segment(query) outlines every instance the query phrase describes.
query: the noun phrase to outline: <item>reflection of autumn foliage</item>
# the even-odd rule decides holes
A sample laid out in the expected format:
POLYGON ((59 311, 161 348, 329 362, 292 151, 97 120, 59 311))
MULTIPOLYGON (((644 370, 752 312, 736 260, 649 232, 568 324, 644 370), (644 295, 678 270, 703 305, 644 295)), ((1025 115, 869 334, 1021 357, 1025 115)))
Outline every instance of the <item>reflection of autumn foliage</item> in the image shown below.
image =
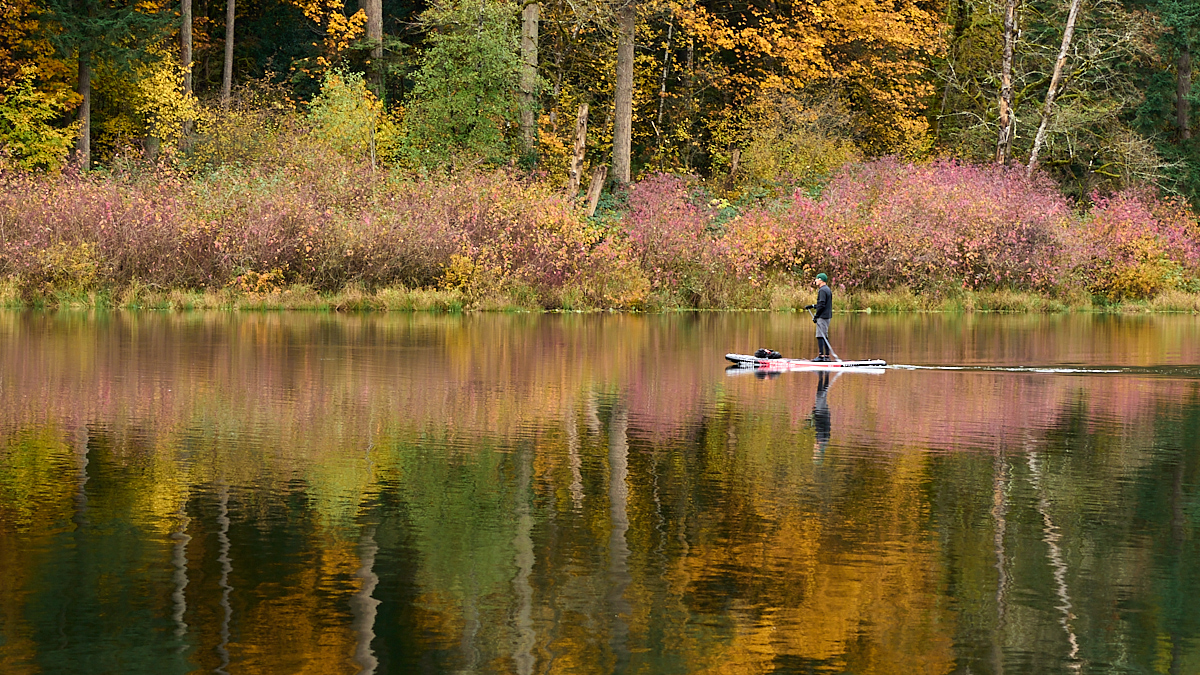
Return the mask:
MULTIPOLYGON (((411 429, 441 428, 453 419, 452 434, 515 437, 524 424, 561 420, 593 392, 620 392, 638 432, 657 440, 687 434, 713 405, 788 406, 797 425, 811 412, 811 393, 779 398, 775 389, 756 387, 754 378, 726 378, 719 355, 740 346, 766 344, 792 355, 813 349, 810 324, 790 315, 600 316, 344 316, 207 313, 192 315, 116 314, 101 326, 80 317, 36 320, 9 313, 2 320, 6 385, 0 393, 8 421, 109 419, 185 429, 195 418, 246 430, 265 426, 299 441, 292 450, 307 455, 315 450, 312 433, 329 434, 329 447, 342 447, 365 430, 313 421, 358 418, 411 429), (179 330, 193 337, 178 341, 179 330)), ((1108 366, 1152 366, 1167 362, 1200 363, 1200 342, 1188 317, 1096 318, 1089 316, 924 315, 841 319, 833 337, 843 353, 925 365, 1045 366, 1093 362, 1108 366)), ((1128 377, 894 371, 881 378, 843 376, 836 385, 833 403, 841 431, 888 447, 892 428, 918 434, 930 447, 949 448, 977 442, 983 429, 1001 431, 1051 423, 1055 409, 1084 391, 1097 409, 1122 418, 1148 410, 1159 392, 1181 390, 1182 383, 1165 381, 1152 391, 1128 377), (913 395, 894 396, 898 387, 913 395)))
MULTIPOLYGON (((713 673, 815 668, 864 673, 951 672, 996 614, 992 494, 1008 500, 1011 576, 1030 589, 1045 575, 1044 513, 1059 527, 1079 617, 1111 615, 1117 592, 1158 607, 1151 557, 1098 543, 1153 535, 1167 516, 1134 508, 1167 469, 1155 447, 1189 442, 1180 418, 1199 397, 1194 378, 961 371, 890 371, 880 376, 843 374, 828 388, 834 439, 822 457, 806 424, 817 381, 803 373, 767 380, 724 374, 720 354, 734 344, 768 344, 790 353, 810 345, 811 324, 789 315, 579 316, 355 316, 145 313, 104 316, 0 314, 0 554, 9 572, 0 591, 0 664, 32 657, 46 638, 35 628, 56 610, 46 590, 68 582, 87 588, 122 579, 79 607, 114 612, 142 586, 170 587, 173 555, 188 562, 186 645, 204 668, 216 668, 222 620, 221 536, 228 540, 235 632, 228 653, 248 670, 350 671, 364 616, 346 600, 364 588, 363 566, 379 577, 376 652, 397 671, 424 660, 436 669, 511 670, 518 631, 511 617, 525 616, 536 662, 575 672, 610 672, 615 666, 713 673), (527 597, 515 592, 521 537, 532 543, 527 597), (94 572, 76 572, 75 551, 95 557, 94 572), (1086 583, 1094 569, 1115 582, 1086 583), (1154 521, 1131 536, 1134 517, 1154 521), (526 531, 514 513, 533 515, 526 531)), ((1200 363, 1200 329, 1190 317, 991 316, 841 317, 834 336, 856 349, 900 363, 1011 366, 1073 363, 1133 367, 1200 363)), ((1011 608, 1010 638, 1059 629, 1054 601, 1031 596, 1011 608)), ((1074 627, 1093 646, 1113 628, 1081 618, 1074 627)), ((148 616, 169 617, 174 608, 163 592, 138 607, 148 616)), ((1194 460, 1179 464, 1179 500, 1193 497, 1194 460)))

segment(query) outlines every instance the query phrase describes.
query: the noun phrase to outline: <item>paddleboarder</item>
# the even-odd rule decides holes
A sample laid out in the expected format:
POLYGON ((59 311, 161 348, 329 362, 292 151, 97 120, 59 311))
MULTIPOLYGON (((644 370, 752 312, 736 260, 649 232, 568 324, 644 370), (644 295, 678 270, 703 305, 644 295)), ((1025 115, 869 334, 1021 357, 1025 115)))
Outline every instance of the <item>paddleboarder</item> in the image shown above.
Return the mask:
POLYGON ((832 352, 828 337, 829 321, 832 316, 832 291, 828 284, 828 276, 824 272, 817 274, 814 282, 818 289, 817 304, 805 306, 805 309, 813 310, 813 320, 816 325, 816 332, 819 354, 813 361, 827 362, 833 360, 831 356, 832 352))

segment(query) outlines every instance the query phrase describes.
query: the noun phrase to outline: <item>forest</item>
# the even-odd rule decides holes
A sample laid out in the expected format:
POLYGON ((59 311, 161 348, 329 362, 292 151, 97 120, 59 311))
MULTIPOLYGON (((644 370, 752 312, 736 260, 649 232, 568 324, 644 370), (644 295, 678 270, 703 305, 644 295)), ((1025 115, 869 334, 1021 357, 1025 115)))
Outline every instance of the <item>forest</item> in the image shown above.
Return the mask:
POLYGON ((549 2, 363 0, 359 7, 332 0, 180 0, 0 0, 0 167, 1 272, 9 302, 102 295, 136 304, 141 291, 356 292, 374 298, 384 288, 448 292, 451 304, 505 303, 545 307, 779 307, 818 268, 831 271, 839 288, 862 292, 900 289, 939 298, 963 291, 1030 291, 1071 305, 1145 300, 1200 291, 1200 142, 1194 136, 1191 52, 1200 37, 1200 4, 1187 0, 926 0, 715 3, 692 0, 549 2))

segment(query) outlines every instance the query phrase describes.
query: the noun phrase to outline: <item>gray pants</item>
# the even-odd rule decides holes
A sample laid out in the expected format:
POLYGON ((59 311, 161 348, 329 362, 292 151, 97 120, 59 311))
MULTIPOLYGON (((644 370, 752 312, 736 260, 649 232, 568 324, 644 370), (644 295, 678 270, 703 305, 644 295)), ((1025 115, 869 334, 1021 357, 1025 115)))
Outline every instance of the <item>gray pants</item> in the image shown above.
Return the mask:
POLYGON ((816 338, 824 338, 828 340, 829 319, 823 318, 818 318, 816 321, 816 338))

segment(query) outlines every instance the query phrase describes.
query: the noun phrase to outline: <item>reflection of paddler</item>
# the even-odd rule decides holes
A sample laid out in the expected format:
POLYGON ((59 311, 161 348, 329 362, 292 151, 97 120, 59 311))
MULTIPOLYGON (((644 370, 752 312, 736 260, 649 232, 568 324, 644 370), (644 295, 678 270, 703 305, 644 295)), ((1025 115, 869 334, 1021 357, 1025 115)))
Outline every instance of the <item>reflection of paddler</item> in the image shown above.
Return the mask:
MULTIPOLYGON (((831 415, 827 400, 827 395, 829 387, 832 383, 829 372, 818 372, 818 385, 811 418, 815 432, 814 451, 814 462, 820 462, 831 437, 831 415)), ((833 380, 842 374, 838 373, 833 380)))

